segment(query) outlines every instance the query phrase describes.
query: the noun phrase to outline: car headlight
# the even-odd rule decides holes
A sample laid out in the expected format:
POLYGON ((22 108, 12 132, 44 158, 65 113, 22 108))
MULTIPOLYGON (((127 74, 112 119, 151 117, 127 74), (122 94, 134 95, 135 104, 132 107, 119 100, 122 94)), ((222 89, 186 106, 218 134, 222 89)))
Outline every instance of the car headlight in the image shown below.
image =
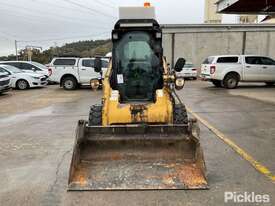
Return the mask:
POLYGON ((32 76, 33 79, 39 80, 40 78, 41 77, 36 77, 32 76))

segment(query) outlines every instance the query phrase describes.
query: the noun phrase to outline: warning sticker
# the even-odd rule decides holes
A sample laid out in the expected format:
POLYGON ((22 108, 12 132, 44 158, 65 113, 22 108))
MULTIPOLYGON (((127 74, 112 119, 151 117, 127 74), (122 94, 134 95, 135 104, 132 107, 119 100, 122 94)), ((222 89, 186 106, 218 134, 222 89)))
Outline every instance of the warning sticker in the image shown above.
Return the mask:
POLYGON ((123 75, 122 74, 118 74, 117 77, 117 83, 119 84, 123 84, 124 82, 123 75))

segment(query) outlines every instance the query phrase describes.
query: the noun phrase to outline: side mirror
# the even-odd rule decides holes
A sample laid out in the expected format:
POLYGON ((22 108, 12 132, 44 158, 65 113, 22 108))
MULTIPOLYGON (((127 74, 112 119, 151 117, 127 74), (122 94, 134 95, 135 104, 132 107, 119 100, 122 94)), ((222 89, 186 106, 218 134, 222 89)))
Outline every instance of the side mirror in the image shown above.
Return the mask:
POLYGON ((174 69, 176 72, 181 72, 185 65, 186 61, 184 58, 179 58, 176 63, 174 69))
POLYGON ((94 62, 94 66, 95 72, 100 73, 102 70, 102 65, 101 58, 100 57, 96 57, 94 62))

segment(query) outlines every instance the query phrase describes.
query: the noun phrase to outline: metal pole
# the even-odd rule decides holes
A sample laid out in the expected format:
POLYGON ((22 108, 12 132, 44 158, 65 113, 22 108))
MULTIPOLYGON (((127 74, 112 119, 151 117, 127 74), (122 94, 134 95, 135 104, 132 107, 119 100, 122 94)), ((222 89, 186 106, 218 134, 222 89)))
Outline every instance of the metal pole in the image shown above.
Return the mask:
POLYGON ((16 57, 16 61, 18 61, 18 57, 17 44, 17 40, 15 40, 15 49, 16 57))
POLYGON ((246 48, 247 34, 245 30, 243 33, 242 49, 242 53, 243 55, 246 54, 246 48))
POLYGON ((171 62, 172 60, 171 64, 171 68, 174 68, 175 58, 175 33, 172 33, 172 46, 171 44, 172 48, 172 59, 171 62))

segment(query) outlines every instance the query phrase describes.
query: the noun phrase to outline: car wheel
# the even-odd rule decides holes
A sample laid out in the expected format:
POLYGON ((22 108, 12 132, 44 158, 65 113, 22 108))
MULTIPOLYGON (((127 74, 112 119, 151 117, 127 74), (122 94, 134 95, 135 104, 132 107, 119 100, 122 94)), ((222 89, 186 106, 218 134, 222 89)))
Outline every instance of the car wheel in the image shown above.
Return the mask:
POLYGON ((212 80, 212 82, 214 85, 215 86, 220 88, 221 86, 222 88, 222 81, 218 80, 212 80))
POLYGON ((230 89, 234 89, 238 86, 239 80, 238 76, 235 74, 230 74, 226 75, 226 76, 223 81, 223 86, 224 84, 225 88, 230 89))
POLYGON ((16 88, 20 90, 24 90, 30 87, 29 86, 29 85, 27 81, 22 79, 23 80, 18 80, 16 83, 16 88))
POLYGON ((273 86, 275 83, 275 82, 266 82, 265 84, 268 86, 273 86))
POLYGON ((65 77, 63 81, 62 80, 62 85, 65 90, 75 90, 77 87, 77 80, 76 82, 75 78, 71 77, 65 77))

